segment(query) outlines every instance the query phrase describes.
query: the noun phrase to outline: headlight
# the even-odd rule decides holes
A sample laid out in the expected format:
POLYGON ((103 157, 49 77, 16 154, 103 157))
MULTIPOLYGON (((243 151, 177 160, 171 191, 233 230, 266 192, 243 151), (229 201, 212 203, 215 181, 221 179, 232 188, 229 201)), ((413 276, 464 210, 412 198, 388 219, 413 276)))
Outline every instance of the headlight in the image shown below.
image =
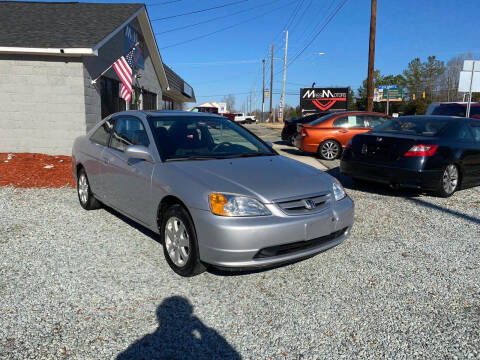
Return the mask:
POLYGON ((216 215, 233 217, 252 216, 262 216, 271 215, 270 211, 260 202, 253 198, 242 196, 231 195, 227 194, 213 193, 209 195, 209 200, 211 211, 216 215))
POLYGON ((336 200, 338 201, 346 197, 346 194, 344 189, 340 182, 335 178, 332 184, 333 191, 335 199, 336 200))

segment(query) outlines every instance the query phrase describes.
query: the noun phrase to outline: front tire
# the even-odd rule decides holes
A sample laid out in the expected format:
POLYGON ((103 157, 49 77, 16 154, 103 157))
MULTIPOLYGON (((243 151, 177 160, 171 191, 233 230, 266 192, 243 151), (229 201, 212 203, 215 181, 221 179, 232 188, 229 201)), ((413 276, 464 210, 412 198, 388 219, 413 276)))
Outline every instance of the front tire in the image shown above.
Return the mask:
POLYGON ((334 140, 326 140, 319 145, 318 152, 318 156, 323 159, 326 160, 334 160, 338 158, 341 154, 342 149, 341 144, 334 140))
POLYGON ((86 172, 82 167, 78 172, 77 179, 77 192, 80 204, 85 210, 92 210, 100 208, 101 206, 100 202, 95 198, 91 190, 86 172))
POLYGON ((184 207, 178 204, 174 204, 168 208, 165 212, 161 222, 160 231, 164 253, 167 262, 174 272, 183 277, 190 277, 201 273, 206 270, 205 266, 200 262, 197 239, 193 223, 190 216, 184 207))
POLYGON ((460 177, 459 170, 457 166, 453 164, 448 164, 443 170, 442 176, 440 180, 440 184, 439 189, 436 193, 441 197, 448 197, 452 196, 459 186, 460 181, 460 177))

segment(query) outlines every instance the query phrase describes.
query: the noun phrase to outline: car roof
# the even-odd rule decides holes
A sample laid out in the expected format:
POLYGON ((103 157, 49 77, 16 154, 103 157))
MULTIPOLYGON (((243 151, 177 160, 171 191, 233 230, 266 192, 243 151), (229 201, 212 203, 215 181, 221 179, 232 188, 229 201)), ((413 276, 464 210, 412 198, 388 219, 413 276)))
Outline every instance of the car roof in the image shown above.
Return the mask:
POLYGON ((398 117, 401 119, 412 119, 433 120, 442 120, 459 121, 463 121, 470 120, 470 118, 460 117, 455 116, 435 115, 409 115, 405 116, 398 117))
POLYGON ((172 116, 181 116, 204 117, 217 117, 226 118, 217 114, 198 112, 194 112, 178 110, 159 110, 155 111, 137 110, 128 110, 126 111, 118 112, 111 115, 111 116, 126 115, 141 116, 139 117, 146 116, 153 116, 158 117, 167 116, 171 117, 172 116))

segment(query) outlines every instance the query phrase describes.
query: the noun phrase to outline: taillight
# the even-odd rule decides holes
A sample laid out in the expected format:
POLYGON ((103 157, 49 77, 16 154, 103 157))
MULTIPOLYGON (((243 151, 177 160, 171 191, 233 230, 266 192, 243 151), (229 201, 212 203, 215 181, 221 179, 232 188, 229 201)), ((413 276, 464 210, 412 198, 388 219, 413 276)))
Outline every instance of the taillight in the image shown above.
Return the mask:
POLYGON ((307 131, 303 128, 301 128, 300 135, 303 137, 307 136, 307 131))
POLYGON ((420 145, 415 145, 410 148, 404 155, 404 156, 409 157, 426 157, 433 156, 435 153, 438 147, 437 145, 426 145, 418 144, 420 145))

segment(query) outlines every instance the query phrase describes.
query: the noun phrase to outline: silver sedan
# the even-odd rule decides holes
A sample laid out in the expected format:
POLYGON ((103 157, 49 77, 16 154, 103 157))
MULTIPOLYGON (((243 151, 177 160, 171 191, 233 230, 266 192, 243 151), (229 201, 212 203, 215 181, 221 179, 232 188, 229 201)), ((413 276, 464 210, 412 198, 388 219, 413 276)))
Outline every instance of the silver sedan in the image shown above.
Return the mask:
POLYGON ((349 236, 353 223, 354 205, 338 181, 324 172, 277 154, 270 146, 244 128, 221 116, 199 113, 167 111, 150 112, 126 111, 107 117, 87 134, 76 139, 73 148, 73 173, 77 181, 78 196, 81 206, 88 210, 107 205, 160 235, 167 262, 174 271, 183 276, 190 276, 200 273, 209 265, 228 268, 245 268, 266 267, 307 257, 337 245, 349 236))

